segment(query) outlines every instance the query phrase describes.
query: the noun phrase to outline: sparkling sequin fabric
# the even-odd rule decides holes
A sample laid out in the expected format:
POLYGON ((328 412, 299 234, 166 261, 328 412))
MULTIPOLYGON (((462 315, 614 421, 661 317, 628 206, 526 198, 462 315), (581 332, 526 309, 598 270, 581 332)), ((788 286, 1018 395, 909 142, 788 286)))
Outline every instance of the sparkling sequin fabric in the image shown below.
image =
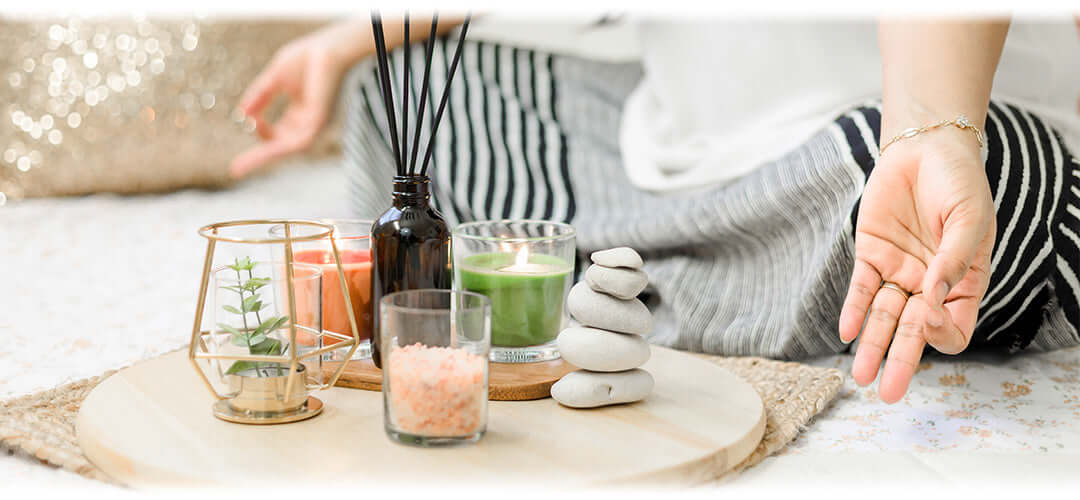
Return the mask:
POLYGON ((197 18, 158 20, 136 17, 128 19, 82 19, 0 18, 0 152, 0 206, 13 199, 105 191, 125 193, 166 190, 189 186, 212 186, 227 183, 226 167, 232 156, 254 143, 251 123, 233 110, 244 89, 280 45, 321 25, 316 22, 271 21, 223 22, 197 18))

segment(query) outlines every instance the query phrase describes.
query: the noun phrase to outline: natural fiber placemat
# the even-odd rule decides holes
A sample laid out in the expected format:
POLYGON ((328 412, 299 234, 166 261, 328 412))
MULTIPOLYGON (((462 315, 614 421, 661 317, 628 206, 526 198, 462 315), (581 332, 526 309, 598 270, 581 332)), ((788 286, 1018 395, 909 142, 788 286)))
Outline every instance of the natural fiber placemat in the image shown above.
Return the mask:
POLYGON ((803 430, 813 417, 824 410, 837 396, 843 384, 844 378, 840 370, 812 366, 794 362, 785 362, 753 357, 720 357, 697 354, 702 358, 710 361, 732 372, 753 386, 763 400, 766 414, 766 427, 761 443, 742 463, 716 478, 727 479, 758 463, 780 450, 789 443, 803 430))
POLYGON ((0 449, 11 451, 18 455, 27 455, 35 458, 45 464, 59 467, 92 479, 115 483, 112 479, 90 462, 83 454, 77 442, 75 430, 75 421, 82 402, 97 384, 116 371, 108 371, 101 375, 62 385, 55 388, 5 401, 0 406, 0 449))
MULTIPOLYGON (((729 472, 718 475, 715 479, 732 477, 785 447, 816 414, 820 413, 837 395, 842 385, 843 375, 836 369, 815 367, 798 363, 776 361, 759 358, 735 358, 699 355, 697 355, 731 371, 751 384, 762 397, 766 413, 766 428, 762 441, 750 456, 729 472)), ((70 383, 48 390, 16 398, 0 403, 0 448, 36 458, 45 464, 62 468, 92 479, 115 483, 83 455, 77 443, 74 423, 82 402, 97 384, 116 371, 111 371, 98 376, 70 383)))

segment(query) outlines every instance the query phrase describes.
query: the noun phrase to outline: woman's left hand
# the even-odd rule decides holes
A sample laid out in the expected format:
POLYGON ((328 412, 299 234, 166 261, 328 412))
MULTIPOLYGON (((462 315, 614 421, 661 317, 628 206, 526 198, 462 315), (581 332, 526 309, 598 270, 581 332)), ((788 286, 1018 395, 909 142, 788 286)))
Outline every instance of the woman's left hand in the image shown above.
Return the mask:
POLYGON ((860 386, 873 382, 884 357, 888 355, 878 388, 881 399, 892 404, 903 397, 917 368, 926 343, 946 354, 957 354, 967 347, 975 327, 979 305, 988 287, 991 254, 995 239, 995 209, 977 142, 970 131, 949 126, 896 142, 880 157, 865 186, 858 215, 855 239, 855 261, 850 287, 840 316, 839 331, 842 341, 850 342, 861 335, 852 369, 853 377, 860 386), (912 294, 909 299, 896 290, 881 287, 883 281, 892 282, 912 294))

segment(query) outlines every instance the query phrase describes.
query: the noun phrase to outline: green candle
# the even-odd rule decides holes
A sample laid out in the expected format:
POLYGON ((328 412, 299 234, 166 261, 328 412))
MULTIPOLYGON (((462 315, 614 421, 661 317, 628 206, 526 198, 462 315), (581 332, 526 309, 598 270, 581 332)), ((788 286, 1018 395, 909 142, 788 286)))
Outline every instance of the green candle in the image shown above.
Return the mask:
POLYGON ((465 257, 459 269, 460 288, 485 295, 491 300, 492 312, 491 345, 507 347, 521 347, 541 345, 553 341, 562 329, 564 318, 564 300, 570 283, 571 265, 561 258, 542 254, 483 253, 465 257))

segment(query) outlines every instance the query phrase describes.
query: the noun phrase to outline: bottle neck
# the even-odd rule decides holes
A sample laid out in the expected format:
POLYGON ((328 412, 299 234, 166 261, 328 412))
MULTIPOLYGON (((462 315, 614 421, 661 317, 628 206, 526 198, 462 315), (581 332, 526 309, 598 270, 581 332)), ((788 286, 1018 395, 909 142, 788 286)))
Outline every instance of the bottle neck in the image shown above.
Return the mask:
POLYGON ((426 176, 417 176, 394 176, 393 187, 394 204, 400 207, 409 206, 420 206, 428 204, 430 197, 430 178, 426 176))

